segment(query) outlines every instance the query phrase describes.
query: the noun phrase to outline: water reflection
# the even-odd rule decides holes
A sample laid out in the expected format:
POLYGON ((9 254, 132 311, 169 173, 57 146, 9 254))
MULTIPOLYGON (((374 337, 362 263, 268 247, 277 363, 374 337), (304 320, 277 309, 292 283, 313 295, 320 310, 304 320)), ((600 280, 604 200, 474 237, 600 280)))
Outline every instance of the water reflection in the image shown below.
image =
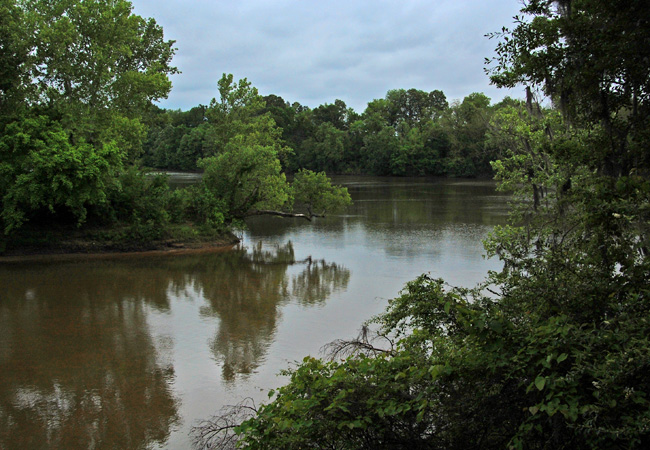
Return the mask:
POLYGON ((296 261, 291 242, 284 245, 243 247, 227 252, 185 256, 0 267, 0 354, 0 448, 141 448, 156 443, 164 444, 179 421, 178 402, 174 394, 175 371, 172 362, 175 335, 153 333, 150 322, 152 315, 173 315, 175 302, 200 300, 194 314, 206 320, 214 320, 216 333, 207 344, 221 368, 223 381, 231 383, 254 372, 264 361, 277 329, 281 306, 291 301, 307 306, 323 304, 332 293, 346 288, 351 272, 337 264, 307 259, 296 261))
POLYGON ((92 271, 78 278, 57 267, 26 271, 0 271, 0 285, 3 289, 0 311, 0 448, 139 448, 151 442, 165 442, 178 419, 177 404, 170 387, 174 374, 173 366, 164 363, 164 348, 153 342, 148 331, 144 298, 148 297, 146 284, 137 289, 129 277, 122 277, 119 284, 110 274, 100 276, 92 271))
POLYGON ((0 265, 0 448, 190 448, 189 429, 196 420, 207 418, 223 404, 252 395, 258 402, 266 399, 266 390, 280 385, 277 372, 334 339, 355 336, 361 323, 384 309, 387 298, 393 297, 406 282, 427 271, 456 285, 471 286, 482 279, 488 270, 498 270, 500 263, 483 259, 481 242, 492 225, 504 223, 508 197, 494 192, 494 183, 481 181, 342 178, 335 180, 348 186, 355 203, 345 215, 308 221, 255 217, 245 235, 246 246, 225 252, 44 264, 0 265))
MULTIPOLYGON (((335 181, 346 186, 355 201, 343 217, 332 217, 314 222, 314 227, 318 232, 339 233, 354 227, 362 227, 365 233, 395 233, 404 234, 443 227, 471 226, 486 227, 503 224, 508 210, 508 196, 495 193, 495 184, 491 181, 457 181, 445 179, 428 180, 403 178, 345 177, 336 177, 335 181)), ((305 227, 300 221, 290 221, 277 218, 251 218, 248 222, 252 234, 261 237, 276 237, 290 234, 305 227)))
POLYGON ((273 342, 280 314, 279 307, 292 300, 307 306, 323 303, 332 293, 346 288, 350 277, 349 270, 336 264, 323 261, 314 261, 310 258, 296 262, 292 244, 264 246, 259 242, 250 249, 242 248, 219 259, 223 266, 212 272, 217 275, 199 279, 207 305, 200 312, 205 316, 214 316, 220 319, 218 331, 210 344, 215 358, 221 363, 223 380, 234 383, 238 376, 248 376, 263 362, 269 345, 273 342))

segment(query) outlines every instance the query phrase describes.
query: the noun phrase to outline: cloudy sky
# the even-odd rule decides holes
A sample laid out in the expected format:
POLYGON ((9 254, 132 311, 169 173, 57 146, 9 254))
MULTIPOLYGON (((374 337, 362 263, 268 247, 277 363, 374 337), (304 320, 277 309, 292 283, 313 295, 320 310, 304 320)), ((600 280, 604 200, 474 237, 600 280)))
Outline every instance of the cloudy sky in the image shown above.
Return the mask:
POLYGON ((237 79, 246 77, 263 95, 276 94, 289 101, 313 107, 339 99, 361 113, 369 101, 384 97, 388 89, 415 88, 427 91, 441 89, 449 100, 460 99, 473 92, 483 92, 496 102, 506 95, 521 97, 519 90, 507 91, 491 86, 484 72, 484 58, 493 56, 496 42, 483 36, 511 24, 521 5, 519 0, 346 0, 184 0, 132 0, 135 14, 154 18, 164 29, 166 38, 176 40, 177 52, 173 62, 183 73, 172 77, 174 87, 169 97, 160 106, 185 110, 200 104, 206 104, 217 95, 216 83, 223 73, 232 73, 237 79))

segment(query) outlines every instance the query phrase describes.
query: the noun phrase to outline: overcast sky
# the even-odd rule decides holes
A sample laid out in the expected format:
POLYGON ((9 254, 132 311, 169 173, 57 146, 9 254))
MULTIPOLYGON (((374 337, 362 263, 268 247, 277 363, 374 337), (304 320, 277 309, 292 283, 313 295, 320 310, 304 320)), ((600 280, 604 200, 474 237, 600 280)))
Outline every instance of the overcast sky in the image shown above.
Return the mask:
POLYGON ((389 89, 415 88, 427 91, 441 89, 449 100, 460 99, 473 92, 483 92, 496 102, 505 96, 522 97, 520 90, 508 91, 491 86, 484 72, 484 58, 493 56, 496 42, 483 36, 510 25, 521 6, 519 0, 408 0, 394 1, 372 0, 227 0, 132 0, 135 14, 154 18, 164 29, 166 39, 175 39, 177 50, 174 63, 183 73, 172 77, 173 88, 169 98, 161 103, 162 107, 186 110, 199 104, 206 104, 217 95, 216 83, 223 73, 232 73, 236 79, 247 78, 263 95, 276 94, 291 102, 297 102, 313 108, 340 99, 361 113, 369 101, 384 97, 389 89))

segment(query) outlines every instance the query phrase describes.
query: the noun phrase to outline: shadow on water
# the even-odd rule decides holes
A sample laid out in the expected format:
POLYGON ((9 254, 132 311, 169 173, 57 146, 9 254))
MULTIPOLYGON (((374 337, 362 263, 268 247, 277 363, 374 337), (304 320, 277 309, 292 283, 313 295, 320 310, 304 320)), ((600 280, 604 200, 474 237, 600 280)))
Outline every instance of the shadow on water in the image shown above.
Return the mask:
MULTIPOLYGON (((59 265, 26 272, 0 271, 0 285, 4 289, 0 306, 0 448, 139 448, 150 442, 165 442, 178 419, 177 404, 170 386, 174 376, 174 368, 165 362, 164 349, 151 340, 146 321, 148 299, 161 299, 153 284, 136 282, 132 277, 90 270, 76 278, 59 265)), ((169 307, 163 303, 155 307, 169 307)))

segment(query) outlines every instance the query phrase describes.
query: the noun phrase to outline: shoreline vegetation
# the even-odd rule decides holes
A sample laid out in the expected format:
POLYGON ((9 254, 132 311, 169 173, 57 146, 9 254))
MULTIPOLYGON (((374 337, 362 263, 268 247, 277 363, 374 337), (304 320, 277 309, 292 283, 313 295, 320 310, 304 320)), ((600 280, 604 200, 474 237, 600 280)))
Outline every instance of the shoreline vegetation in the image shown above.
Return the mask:
POLYGON ((363 114, 357 114, 340 100, 313 109, 272 95, 262 96, 246 78, 238 80, 226 73, 217 82, 219 96, 186 112, 159 109, 154 102, 167 97, 171 89, 169 77, 179 71, 171 63, 176 50, 155 20, 133 15, 131 2, 70 1, 57 6, 41 0, 1 0, 0 29, 10 58, 3 61, 0 95, 0 256, 9 252, 67 252, 162 247, 168 239, 180 241, 239 228, 246 217, 261 214, 310 219, 343 210, 351 201, 347 189, 332 184, 327 174, 476 177, 492 174, 489 162, 496 157, 502 142, 491 138, 489 120, 497 111, 522 105, 522 101, 507 99, 494 106, 484 94, 474 93, 450 105, 442 91, 390 90, 384 99, 372 100, 363 114), (203 175, 195 185, 173 189, 156 170, 202 171, 203 175), (59 235, 60 243, 43 236, 64 229, 86 233, 83 244, 59 235), (101 25, 89 40, 88 23, 101 25), (78 60, 93 62, 79 68, 78 60), (103 48, 120 49, 107 55, 103 48), (116 31, 109 25, 114 22, 122 27, 116 31), (196 230, 182 227, 190 222, 196 230), (99 228, 99 239, 92 234, 99 228))

